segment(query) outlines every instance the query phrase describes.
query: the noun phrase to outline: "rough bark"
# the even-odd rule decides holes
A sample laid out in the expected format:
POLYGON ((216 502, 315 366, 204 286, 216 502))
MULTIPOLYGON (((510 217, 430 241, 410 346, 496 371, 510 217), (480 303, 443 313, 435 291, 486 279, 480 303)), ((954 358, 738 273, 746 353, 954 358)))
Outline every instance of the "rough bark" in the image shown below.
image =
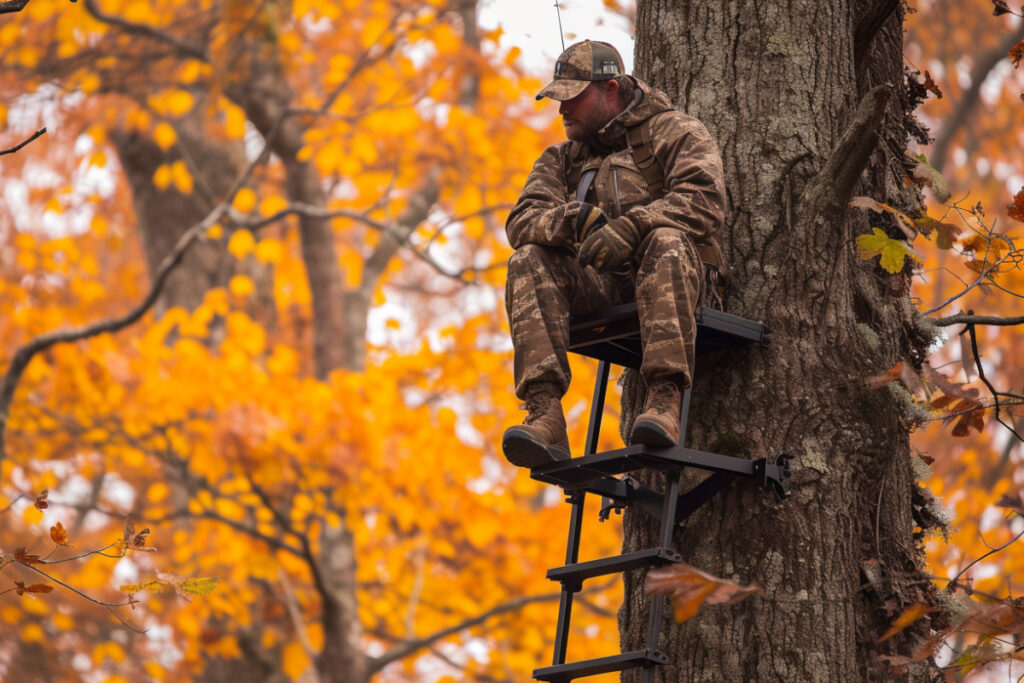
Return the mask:
MULTIPOLYGON (((918 360, 923 340, 910 315, 906 275, 887 276, 856 256, 854 237, 868 230, 866 218, 844 207, 852 190, 915 212, 919 197, 902 187, 906 102, 901 53, 902 7, 883 20, 860 21, 879 3, 857 1, 780 3, 641 0, 638 5, 636 60, 638 76, 667 91, 677 105, 706 124, 720 145, 727 175, 729 206, 724 246, 730 270, 727 311, 766 322, 773 332, 770 347, 698 358, 689 443, 705 450, 754 458, 786 452, 795 457, 792 498, 781 503, 749 482, 737 482, 706 505, 677 530, 674 543, 686 562, 717 575, 765 587, 766 594, 729 607, 707 607, 683 625, 672 624, 668 609, 660 647, 672 661, 657 671, 657 681, 899 681, 877 658, 906 648, 914 629, 879 646, 874 642, 905 605, 923 598, 928 588, 920 573, 921 551, 915 538, 908 405, 888 390, 870 390, 862 380, 903 360, 918 360), (870 89, 877 85, 859 111, 869 124, 843 138, 870 89), (883 578, 868 584, 865 572, 876 560, 883 578), (875 36, 865 34, 864 25, 878 25, 875 36), (884 121, 871 126, 872 113, 884 121)), ((628 573, 620 622, 623 650, 643 649, 649 602, 642 594, 643 572, 628 573)), ((655 524, 644 512, 629 511, 625 519, 625 550, 658 545, 655 524)), ((623 681, 640 680, 636 672, 624 674, 623 681)), ((698 479, 686 476, 683 489, 698 479)))

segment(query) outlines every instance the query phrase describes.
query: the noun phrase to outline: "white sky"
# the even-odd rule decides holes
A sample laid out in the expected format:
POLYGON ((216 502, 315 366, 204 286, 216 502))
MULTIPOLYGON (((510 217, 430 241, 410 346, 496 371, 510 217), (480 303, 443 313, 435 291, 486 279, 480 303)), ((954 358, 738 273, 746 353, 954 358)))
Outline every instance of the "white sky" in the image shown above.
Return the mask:
MULTIPOLYGON (((554 61, 562 51, 559 35, 559 24, 554 0, 482 0, 480 7, 479 22, 482 29, 489 30, 500 25, 504 31, 501 41, 502 47, 519 46, 523 52, 523 63, 541 75, 553 69, 554 61)), ((613 44, 622 55, 627 72, 631 74, 633 67, 633 44, 628 23, 625 19, 608 11, 601 0, 560 0, 561 22, 566 35, 566 45, 585 39, 601 40, 613 44)))

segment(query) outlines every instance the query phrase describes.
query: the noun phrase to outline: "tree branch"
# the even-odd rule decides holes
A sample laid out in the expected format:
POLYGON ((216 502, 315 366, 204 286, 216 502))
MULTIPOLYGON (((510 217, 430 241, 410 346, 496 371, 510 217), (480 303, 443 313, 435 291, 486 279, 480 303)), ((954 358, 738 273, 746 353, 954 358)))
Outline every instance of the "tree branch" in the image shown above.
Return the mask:
POLYGON ((96 0, 84 0, 84 5, 86 9, 93 17, 102 22, 119 28, 128 33, 150 38, 171 46, 175 48, 185 55, 206 62, 209 58, 204 47, 191 44, 151 26, 132 22, 105 12, 99 8, 96 0))
POLYGON ((890 88, 884 84, 873 88, 864 96, 850 124, 847 128, 825 166, 810 183, 801 200, 801 213, 806 217, 833 215, 845 211, 854 186, 877 145, 880 126, 890 94, 890 88))
POLYGON ((951 115, 943 119, 942 129, 933 144, 930 163, 941 174, 948 159, 949 150, 953 138, 965 124, 980 101, 980 90, 987 77, 995 67, 1007 57, 1008 51, 1018 42, 1024 38, 1024 22, 1022 22, 1017 31, 1007 36, 1001 44, 981 56, 975 63, 970 75, 971 86, 961 94, 951 115))
POLYGON ((171 253, 167 255, 156 272, 149 293, 136 307, 124 315, 80 327, 54 331, 37 336, 16 350, 0 385, 0 463, 6 457, 5 440, 7 421, 13 396, 23 372, 35 355, 59 343, 68 343, 120 330, 138 321, 156 302, 170 273, 179 265, 186 251, 211 227, 223 217, 235 195, 247 181, 254 169, 269 157, 271 135, 267 139, 261 152, 242 172, 235 180, 223 201, 202 220, 189 228, 181 237, 171 253))
POLYGON ((1011 326, 1024 324, 1024 316, 1008 317, 975 315, 971 314, 958 314, 930 321, 937 326, 948 326, 961 324, 974 325, 1011 326))
POLYGON ((424 637, 405 641, 383 654, 369 659, 369 673, 374 673, 379 671, 389 664, 408 656, 419 650, 428 648, 433 643, 468 628, 479 625, 491 618, 502 614, 518 610, 527 605, 538 602, 552 601, 560 598, 561 593, 550 593, 525 597, 504 603, 478 615, 424 637))
POLYGON ((31 0, 7 0, 9 1, 0 2, 0 14, 20 12, 27 4, 31 0))
POLYGON ((974 357, 976 367, 979 377, 989 390, 993 397, 995 410, 995 419, 1015 436, 1020 441, 1024 441, 1019 433, 1010 425, 1003 421, 1000 415, 1000 392, 998 392, 985 375, 982 363, 981 364, 980 355, 976 338, 975 326, 972 324, 968 324, 965 330, 969 335, 972 353, 974 357))
POLYGON ((47 128, 43 127, 35 132, 32 136, 22 142, 14 147, 0 151, 0 156, 15 153, 39 137, 47 132, 47 128))
POLYGON ((859 67, 868 51, 874 37, 899 5, 899 0, 877 0, 859 21, 855 31, 854 40, 854 63, 859 67))

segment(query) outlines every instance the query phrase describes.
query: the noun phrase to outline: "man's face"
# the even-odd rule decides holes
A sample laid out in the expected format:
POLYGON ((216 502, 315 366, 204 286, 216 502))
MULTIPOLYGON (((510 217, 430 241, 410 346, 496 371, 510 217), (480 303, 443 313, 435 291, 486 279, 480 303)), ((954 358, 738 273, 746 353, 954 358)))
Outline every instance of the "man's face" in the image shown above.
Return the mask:
POLYGON ((563 123, 568 139, 576 141, 583 141, 592 137, 621 110, 617 105, 617 85, 612 81, 598 81, 592 83, 577 96, 560 103, 559 112, 563 119, 563 123))

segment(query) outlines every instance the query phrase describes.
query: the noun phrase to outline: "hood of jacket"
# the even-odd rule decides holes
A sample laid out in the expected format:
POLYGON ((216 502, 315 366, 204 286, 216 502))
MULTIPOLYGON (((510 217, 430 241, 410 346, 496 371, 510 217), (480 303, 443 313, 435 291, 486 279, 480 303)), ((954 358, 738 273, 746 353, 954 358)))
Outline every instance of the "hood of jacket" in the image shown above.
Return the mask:
POLYGON ((648 85, 634 77, 630 76, 635 88, 633 102, 601 128, 587 144, 601 151, 609 151, 624 148, 626 144, 625 137, 626 131, 659 113, 674 109, 673 105, 665 93, 648 85))

